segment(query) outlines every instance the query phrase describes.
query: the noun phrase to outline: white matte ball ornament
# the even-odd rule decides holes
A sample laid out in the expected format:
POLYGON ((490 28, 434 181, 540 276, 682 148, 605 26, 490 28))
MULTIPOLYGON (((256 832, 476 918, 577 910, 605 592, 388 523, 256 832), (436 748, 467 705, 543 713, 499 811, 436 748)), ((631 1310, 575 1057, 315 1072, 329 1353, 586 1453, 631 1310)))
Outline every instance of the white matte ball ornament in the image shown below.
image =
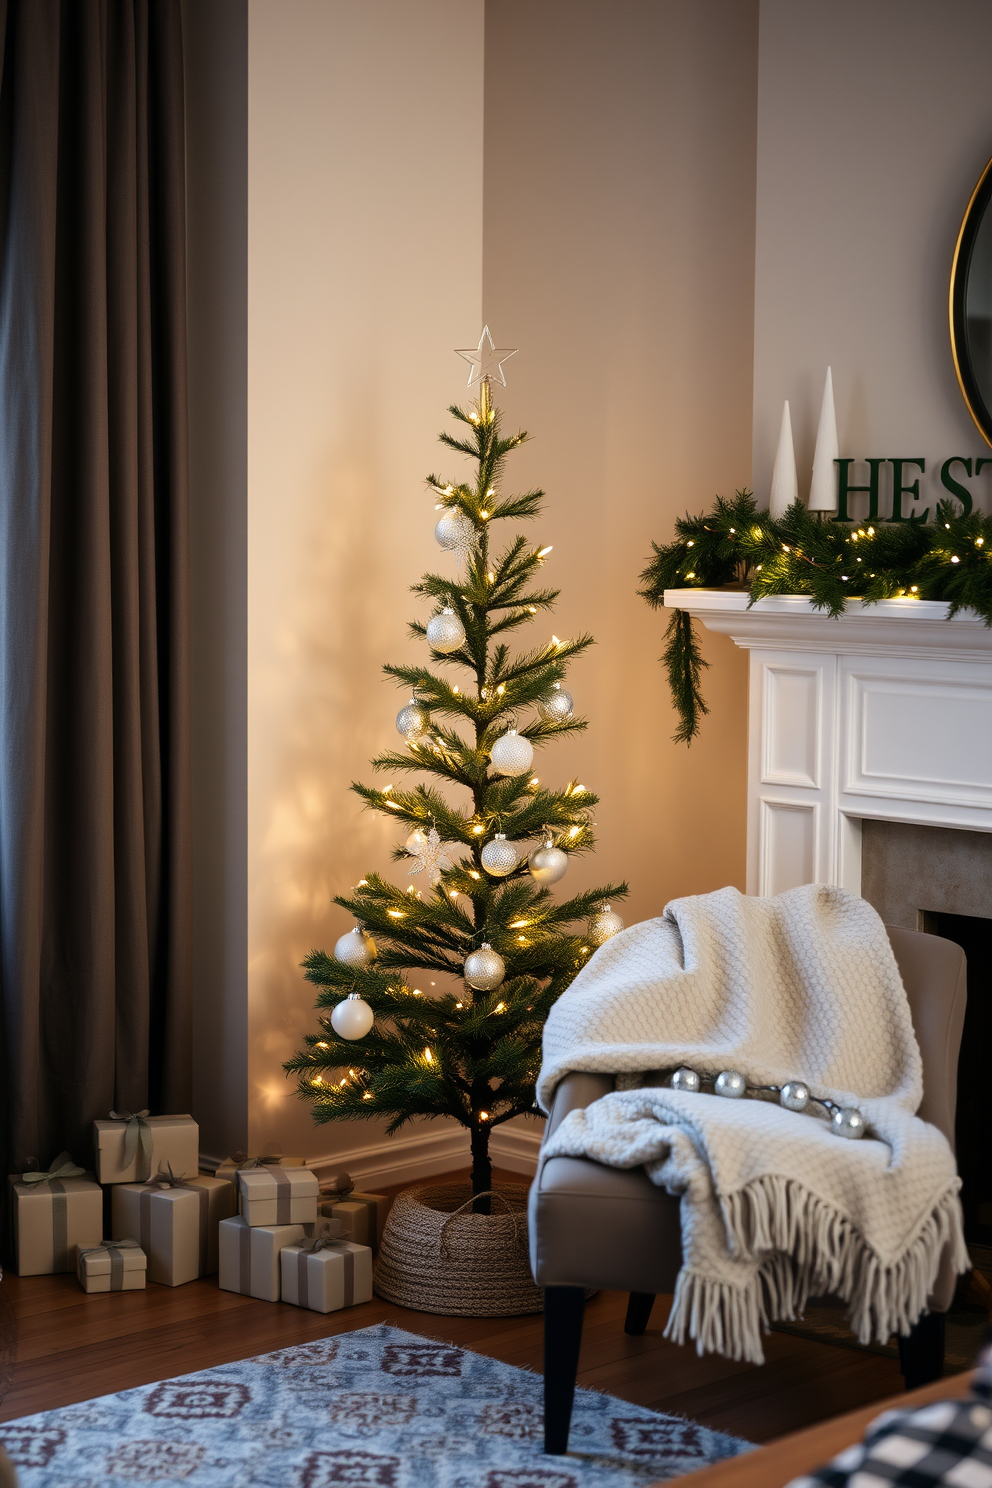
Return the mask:
POLYGON ((779 1098, 780 1105, 786 1109, 796 1112, 802 1112, 807 1109, 810 1098, 810 1092, 808 1086, 802 1081, 790 1081, 781 1087, 779 1098))
POLYGON ((671 1076, 670 1083, 671 1089, 684 1091, 690 1093, 697 1093, 700 1088, 700 1075, 689 1067, 680 1067, 671 1076))
POLYGON ((606 905, 603 910, 596 913, 589 922, 588 935, 589 939, 598 947, 621 931, 624 927, 624 923, 621 917, 613 911, 610 906, 606 905))
POLYGON ((396 719, 396 727, 398 732, 408 740, 416 739, 426 731, 430 723, 429 714, 414 698, 398 712, 396 719))
POLYGON ((481 862, 484 869, 493 877, 505 877, 518 867, 519 857, 516 846, 507 840, 505 834, 496 834, 481 850, 481 862))
POLYGON ((361 925, 356 925, 353 930, 340 937, 336 943, 334 955, 338 961, 351 966, 364 967, 377 957, 377 950, 374 942, 361 925))
POLYGON ((510 777, 519 775, 529 770, 533 762, 534 753, 532 745, 528 739, 514 730, 510 730, 495 741, 490 752, 491 765, 498 775, 510 777))
POLYGON ((568 870, 568 855, 562 850, 554 846, 552 839, 548 838, 542 847, 530 855, 528 866, 530 874, 538 884, 549 886, 558 882, 568 870))
POLYGON ((556 683, 550 692, 538 700, 538 708, 540 715, 544 721, 560 723, 567 722, 572 718, 574 709, 574 702, 571 695, 556 683))
POLYGON ((866 1128, 866 1122, 861 1112, 855 1108, 841 1108, 833 1111, 831 1118, 831 1128, 836 1135, 849 1139, 859 1139, 864 1136, 866 1128))
POLYGON ((435 527, 435 537, 440 547, 446 551, 460 551, 473 546, 476 539, 476 531, 474 523, 457 506, 443 509, 435 527))
POLYGON ((466 638, 464 628, 460 620, 452 608, 446 607, 429 621, 426 628, 426 638, 434 650, 444 654, 452 653, 461 647, 466 638))
POLYGON ((466 959, 464 966, 465 979, 472 988, 485 992, 494 991, 504 981, 506 968, 502 957, 492 949, 488 943, 484 943, 478 950, 472 952, 466 959))
POLYGON ((332 1027, 339 1037, 350 1040, 356 1040, 365 1036, 372 1028, 374 1021, 374 1014, 371 1008, 358 994, 353 992, 335 1007, 330 1018, 332 1027))
POLYGON ((746 1082, 743 1076, 738 1071, 727 1070, 719 1073, 714 1084, 715 1094, 728 1099, 742 1099, 746 1093, 746 1082))

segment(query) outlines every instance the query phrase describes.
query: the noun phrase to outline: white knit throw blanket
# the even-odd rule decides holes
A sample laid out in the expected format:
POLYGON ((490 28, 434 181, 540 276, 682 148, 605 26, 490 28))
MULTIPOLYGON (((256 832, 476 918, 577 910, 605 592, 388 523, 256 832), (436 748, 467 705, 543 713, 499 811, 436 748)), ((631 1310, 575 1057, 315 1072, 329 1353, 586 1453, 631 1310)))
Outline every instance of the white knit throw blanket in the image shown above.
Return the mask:
POLYGON ((955 1160, 943 1134, 914 1115, 922 1095, 921 1062, 905 993, 884 926, 868 903, 836 887, 810 885, 765 900, 730 889, 671 902, 662 917, 632 926, 600 948, 553 1009, 546 1024, 538 1098, 547 1110, 558 1082, 569 1070, 617 1073, 619 1089, 566 1118, 546 1143, 541 1161, 560 1155, 585 1156, 622 1169, 644 1165, 652 1180, 681 1198, 682 1266, 665 1335, 737 1359, 762 1362, 761 1328, 799 1315, 808 1296, 836 1294, 848 1303, 850 1323, 862 1344, 906 1332, 924 1310, 946 1245, 959 1272, 967 1269, 955 1160), (869 1132, 858 1142, 836 1136, 822 1117, 791 1112, 765 1099, 732 1100, 643 1084, 645 1074, 684 1065, 711 1076, 735 1068, 754 1086, 804 1080, 814 1095, 862 1110, 869 1132))

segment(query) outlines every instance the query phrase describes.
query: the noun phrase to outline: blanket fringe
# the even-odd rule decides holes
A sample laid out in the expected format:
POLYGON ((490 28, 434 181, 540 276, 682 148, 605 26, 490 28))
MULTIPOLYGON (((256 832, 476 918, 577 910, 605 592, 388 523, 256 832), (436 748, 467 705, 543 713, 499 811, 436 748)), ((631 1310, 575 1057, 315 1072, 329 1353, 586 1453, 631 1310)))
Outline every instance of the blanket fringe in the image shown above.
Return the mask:
POLYGON ((795 1320, 811 1296, 836 1295, 849 1305, 849 1323, 861 1343, 887 1342, 893 1334, 906 1334, 924 1311, 947 1245, 957 1272, 967 1271, 970 1263, 964 1240, 956 1186, 949 1188, 928 1213, 898 1260, 886 1266, 845 1217, 798 1183, 778 1175, 765 1175, 733 1194, 719 1196, 730 1252, 740 1258, 763 1257, 746 1285, 738 1286, 683 1269, 679 1276, 665 1336, 681 1344, 688 1337, 696 1342, 697 1353, 717 1352, 734 1359, 763 1363, 761 1332, 773 1321, 795 1320))

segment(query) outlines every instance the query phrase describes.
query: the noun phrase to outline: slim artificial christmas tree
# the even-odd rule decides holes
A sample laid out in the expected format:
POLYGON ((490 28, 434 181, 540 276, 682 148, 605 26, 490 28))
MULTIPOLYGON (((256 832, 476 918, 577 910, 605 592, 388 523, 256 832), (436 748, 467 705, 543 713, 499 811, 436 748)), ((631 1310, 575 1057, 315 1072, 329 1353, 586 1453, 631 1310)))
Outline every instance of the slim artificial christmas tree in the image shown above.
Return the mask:
MULTIPOLYGON (((478 347, 464 352, 479 399, 467 412, 454 405, 449 411, 465 428, 464 438, 441 434, 442 444, 476 462, 471 482, 455 484, 428 477, 440 513, 435 532, 441 548, 457 556, 460 576, 426 574, 412 590, 432 602, 432 617, 409 628, 436 666, 387 666, 383 669, 413 694, 395 720, 404 745, 371 761, 377 771, 430 777, 414 787, 353 785, 368 807, 400 822, 405 839, 392 855, 413 876, 425 873, 429 887, 400 889, 375 872, 335 901, 356 916, 356 927, 338 940, 333 956, 315 950, 304 961, 307 979, 319 987, 320 1033, 306 1036, 307 1049, 286 1063, 317 1122, 387 1115, 391 1133, 414 1117, 451 1116, 471 1132, 473 1195, 491 1190, 490 1133, 520 1114, 533 1113, 543 1024, 552 1005, 596 948, 623 926, 607 902, 625 895, 626 884, 610 885, 555 903, 549 888, 565 876, 571 856, 593 849, 596 796, 576 780, 557 791, 541 784, 534 766, 534 747, 585 727, 562 684, 568 662, 592 644, 591 636, 550 640, 514 657, 505 641, 509 634, 553 606, 558 592, 542 587, 540 574, 550 550, 516 534, 500 549, 494 527, 536 517, 544 493, 502 495, 503 462, 528 436, 502 437, 491 390, 511 352, 495 349, 486 327, 478 347)), ((477 1199, 476 1212, 488 1212, 488 1200, 477 1199)))

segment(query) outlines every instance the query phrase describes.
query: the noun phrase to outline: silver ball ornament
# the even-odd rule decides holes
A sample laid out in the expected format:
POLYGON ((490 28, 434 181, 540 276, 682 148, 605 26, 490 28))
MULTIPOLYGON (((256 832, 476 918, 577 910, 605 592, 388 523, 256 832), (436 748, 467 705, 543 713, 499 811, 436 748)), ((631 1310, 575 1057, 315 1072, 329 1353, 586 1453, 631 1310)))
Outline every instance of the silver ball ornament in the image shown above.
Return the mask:
POLYGON ((697 1093, 700 1088, 700 1075, 694 1070, 687 1067, 680 1067, 671 1076, 670 1083, 671 1089, 684 1091, 690 1093, 697 1093))
POLYGON ((484 943, 478 950, 472 952, 466 959, 464 965, 464 976, 469 985, 475 989, 485 992, 494 991, 504 981, 506 969, 503 959, 488 943, 484 943))
POLYGON ((810 1099, 810 1092, 808 1087, 803 1081, 789 1081, 780 1088, 779 1102, 782 1107, 794 1112, 802 1112, 807 1109, 810 1099))
POLYGON ((746 1093, 746 1080, 738 1071, 728 1070, 719 1073, 715 1081, 714 1088, 716 1095, 729 1099, 742 1099, 746 1093))
POLYGON ((864 1136, 867 1124, 861 1112, 855 1108, 848 1107, 834 1110, 831 1116, 831 1129, 836 1135, 849 1139, 859 1139, 864 1136))
POLYGON ((544 721, 560 723, 569 721, 573 717, 574 707, 574 700, 568 692, 561 688, 560 684, 555 684, 551 691, 538 700, 538 708, 540 716, 544 721))
POLYGON ((561 849, 554 846, 552 839, 548 838, 541 847, 529 856, 528 869, 531 875, 538 884, 549 886, 558 882, 568 870, 568 855, 561 849))
POLYGON ((435 527, 435 537, 440 547, 446 551, 463 551, 473 546, 476 539, 475 525, 467 515, 457 507, 449 507, 442 510, 435 527))
POLYGON ((356 1040, 365 1036, 372 1028, 374 1021, 374 1014, 371 1008, 358 993, 351 993, 348 997, 336 1005, 330 1019, 332 1027, 339 1037, 350 1040, 356 1040))
POLYGON ((337 961, 360 968, 367 965, 377 957, 377 949, 374 942, 361 925, 356 925, 353 930, 341 936, 336 943, 334 954, 337 961))
POLYGON ((611 906, 607 905, 590 919, 588 929, 588 937, 598 948, 624 928, 624 923, 621 917, 611 910, 611 906))
POLYGON ((398 712, 396 719, 396 730, 409 741, 421 736, 428 728, 430 724, 430 718, 428 713, 414 698, 398 712))
POLYGON ((507 840, 505 834, 496 834, 481 850, 481 862, 484 869, 493 877, 505 877, 518 867, 519 857, 516 846, 507 840))
POLYGON ((459 649, 465 641, 465 631, 461 621, 453 609, 446 607, 428 622, 426 629, 426 638, 434 650, 444 654, 449 654, 459 649))
POLYGON ((534 752, 530 741, 524 736, 511 729, 495 741, 490 752, 490 758, 493 769, 498 775, 510 777, 521 774, 529 770, 533 762, 534 752))

